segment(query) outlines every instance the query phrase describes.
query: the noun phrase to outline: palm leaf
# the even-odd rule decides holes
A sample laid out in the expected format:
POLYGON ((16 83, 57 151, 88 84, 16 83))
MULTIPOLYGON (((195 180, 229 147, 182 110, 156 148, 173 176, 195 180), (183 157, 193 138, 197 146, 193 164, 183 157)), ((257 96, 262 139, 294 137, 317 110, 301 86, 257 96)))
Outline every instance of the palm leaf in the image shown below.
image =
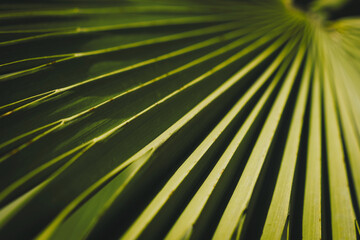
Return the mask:
POLYGON ((360 84, 360 19, 355 16, 345 17, 335 11, 352 6, 350 1, 315 1, 310 5, 285 0, 241 1, 133 1, 119 2, 81 1, 41 3, 2 3, 0 11, 0 95, 0 239, 81 239, 85 238, 158 239, 355 239, 359 238, 360 198, 360 84))

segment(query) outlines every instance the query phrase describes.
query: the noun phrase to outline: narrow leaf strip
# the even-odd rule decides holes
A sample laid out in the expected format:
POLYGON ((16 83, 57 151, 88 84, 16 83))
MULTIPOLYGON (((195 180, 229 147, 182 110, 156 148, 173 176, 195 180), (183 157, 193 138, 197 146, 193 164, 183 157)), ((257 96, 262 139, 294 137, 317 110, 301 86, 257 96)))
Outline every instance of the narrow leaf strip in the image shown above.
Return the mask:
POLYGON ((322 185, 321 181, 322 177, 321 166, 322 152, 321 121, 322 123, 321 104, 321 98, 320 79, 318 65, 314 71, 314 77, 312 85, 312 89, 310 117, 310 122, 308 142, 308 148, 306 164, 305 188, 304 195, 303 217, 302 222, 303 226, 302 229, 303 239, 308 240, 315 239, 320 240, 322 235, 321 212, 322 206, 321 208, 322 185))

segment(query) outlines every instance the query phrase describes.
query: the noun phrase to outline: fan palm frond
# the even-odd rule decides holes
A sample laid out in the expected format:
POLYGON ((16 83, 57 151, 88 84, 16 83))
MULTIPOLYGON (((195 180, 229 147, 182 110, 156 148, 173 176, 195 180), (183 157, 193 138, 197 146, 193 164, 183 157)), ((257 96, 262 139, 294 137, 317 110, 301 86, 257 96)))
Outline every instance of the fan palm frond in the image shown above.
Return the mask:
POLYGON ((359 238, 360 196, 360 19, 354 15, 330 20, 331 13, 340 7, 349 6, 349 1, 314 1, 306 11, 296 7, 296 3, 284 0, 242 1, 141 1, 120 2, 78 1, 42 3, 1 3, 0 15, 0 235, 0 239, 114 239, 355 239, 359 238))

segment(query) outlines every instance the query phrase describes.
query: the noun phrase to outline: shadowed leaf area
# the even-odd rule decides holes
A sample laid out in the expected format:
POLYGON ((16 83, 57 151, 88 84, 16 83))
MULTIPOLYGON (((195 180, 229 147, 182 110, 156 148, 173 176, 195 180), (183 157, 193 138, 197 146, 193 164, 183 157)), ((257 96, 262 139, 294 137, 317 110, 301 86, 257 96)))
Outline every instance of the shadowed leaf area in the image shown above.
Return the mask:
POLYGON ((263 239, 310 239, 359 240, 360 203, 360 28, 359 5, 357 1, 335 0, 294 1, 290 0, 162 1, 131 0, 125 1, 1 1, 0 11, 0 239, 125 239, 220 239, 263 239))

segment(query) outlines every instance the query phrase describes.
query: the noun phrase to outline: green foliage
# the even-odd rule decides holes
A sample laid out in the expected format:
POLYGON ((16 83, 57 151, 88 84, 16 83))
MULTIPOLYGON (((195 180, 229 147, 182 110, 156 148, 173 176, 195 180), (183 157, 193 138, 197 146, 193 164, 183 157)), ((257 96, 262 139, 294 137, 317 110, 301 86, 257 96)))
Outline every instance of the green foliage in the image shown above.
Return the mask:
POLYGON ((341 1, 315 1, 312 11, 304 12, 294 7, 291 1, 272 0, 251 2, 233 1, 141 1, 109 2, 92 1, 39 3, 3 3, 0 12, 0 172, 0 239, 164 239, 357 239, 359 234, 360 198, 360 18, 354 17, 326 20, 325 6, 340 7, 341 1))

